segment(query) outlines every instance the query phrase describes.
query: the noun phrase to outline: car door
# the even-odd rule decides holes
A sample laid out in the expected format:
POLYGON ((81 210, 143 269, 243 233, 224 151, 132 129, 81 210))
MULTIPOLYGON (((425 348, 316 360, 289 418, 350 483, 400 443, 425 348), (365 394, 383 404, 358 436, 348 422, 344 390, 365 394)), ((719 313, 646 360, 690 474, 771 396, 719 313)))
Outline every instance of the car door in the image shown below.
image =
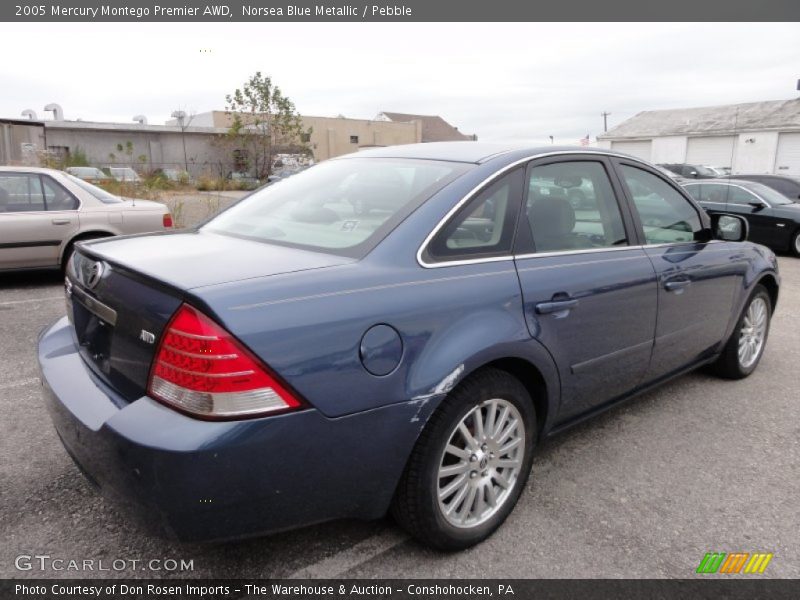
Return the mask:
POLYGON ((735 286, 742 274, 741 252, 732 244, 712 240, 707 216, 670 182, 642 164, 616 159, 615 163, 633 208, 633 216, 644 242, 644 250, 652 262, 658 279, 658 315, 653 352, 647 379, 652 380, 676 372, 713 354, 717 349, 727 330, 733 305, 735 286))
POLYGON ((634 389, 641 381, 648 369, 656 323, 657 295, 654 270, 648 257, 632 235, 633 227, 629 211, 619 200, 619 188, 609 175, 610 165, 605 157, 579 154, 539 159, 529 164, 526 175, 526 197, 515 246, 515 261, 522 289, 525 315, 530 334, 547 348, 557 364, 562 386, 562 397, 557 420, 564 421, 595 408, 634 389), (572 189, 581 189, 584 199, 576 209, 569 200, 572 189))
POLYGON ((1 172, 0 177, 0 269, 31 268, 57 266, 61 242, 78 230, 77 199, 48 177, 39 173, 11 172, 1 172), (52 212, 48 210, 48 195, 51 201, 52 212), (71 210, 59 210, 71 206, 71 210))

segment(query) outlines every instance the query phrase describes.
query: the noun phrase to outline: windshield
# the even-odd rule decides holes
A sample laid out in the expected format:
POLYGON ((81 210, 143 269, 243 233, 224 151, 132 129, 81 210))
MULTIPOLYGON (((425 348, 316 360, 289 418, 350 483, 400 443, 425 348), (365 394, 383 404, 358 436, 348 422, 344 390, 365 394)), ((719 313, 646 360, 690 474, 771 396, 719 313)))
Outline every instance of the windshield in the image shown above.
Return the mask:
POLYGON ((418 160, 351 158, 325 162, 255 192, 208 223, 201 229, 267 242, 358 257, 363 256, 386 234, 425 200, 471 166, 465 164, 418 160))
POLYGON ((751 183, 747 187, 763 198, 769 204, 773 206, 782 205, 793 204, 792 200, 783 195, 779 192, 765 185, 758 183, 751 183))
POLYGON ((123 201, 118 197, 113 195, 108 192, 79 178, 69 174, 64 175, 72 182, 105 204, 113 204, 120 203, 123 201))

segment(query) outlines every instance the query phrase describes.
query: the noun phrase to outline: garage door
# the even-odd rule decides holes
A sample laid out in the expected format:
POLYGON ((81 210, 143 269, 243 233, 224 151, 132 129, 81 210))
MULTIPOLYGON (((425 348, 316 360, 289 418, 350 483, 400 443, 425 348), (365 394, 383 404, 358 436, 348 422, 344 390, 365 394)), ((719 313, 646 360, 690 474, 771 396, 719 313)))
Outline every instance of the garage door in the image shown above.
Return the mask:
POLYGON ((651 156, 651 152, 652 140, 645 140, 643 141, 612 141, 611 146, 612 150, 623 153, 632 155, 645 160, 650 160, 651 156))
POLYGON ((775 174, 786 175, 796 177, 800 177, 800 133, 783 133, 779 135, 775 167, 775 174))
POLYGON ((734 136, 714 136, 712 137, 695 137, 689 138, 687 146, 687 154, 686 163, 701 165, 731 167, 733 157, 735 138, 734 136))

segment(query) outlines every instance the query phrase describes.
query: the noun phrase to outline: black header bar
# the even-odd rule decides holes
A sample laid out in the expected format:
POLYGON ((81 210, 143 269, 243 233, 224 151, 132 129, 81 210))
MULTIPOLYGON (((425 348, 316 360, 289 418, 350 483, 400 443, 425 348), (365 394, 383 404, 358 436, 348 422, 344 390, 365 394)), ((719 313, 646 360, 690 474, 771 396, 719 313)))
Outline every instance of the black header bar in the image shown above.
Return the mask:
MULTIPOLYGON (((796 0, 608 0, 482 0, 406 0, 366 2, 362 0, 229 0, 218 4, 185 0, 156 2, 71 0, 48 2, 4 0, 0 5, 0 21, 37 22, 352 22, 551 22, 559 21, 578 22, 592 21, 599 22, 663 21, 668 22, 729 21, 800 21, 800 3, 796 0)), ((597 35, 603 35, 601 26, 597 35)))

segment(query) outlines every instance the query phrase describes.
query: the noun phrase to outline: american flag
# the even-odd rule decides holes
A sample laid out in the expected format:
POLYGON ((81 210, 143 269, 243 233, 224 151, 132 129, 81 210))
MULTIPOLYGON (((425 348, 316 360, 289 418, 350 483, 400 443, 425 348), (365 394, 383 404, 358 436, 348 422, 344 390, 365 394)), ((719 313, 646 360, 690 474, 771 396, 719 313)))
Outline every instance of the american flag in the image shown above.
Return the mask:
POLYGON ((585 137, 580 139, 580 145, 583 146, 588 146, 590 143, 590 135, 588 132, 585 137))

